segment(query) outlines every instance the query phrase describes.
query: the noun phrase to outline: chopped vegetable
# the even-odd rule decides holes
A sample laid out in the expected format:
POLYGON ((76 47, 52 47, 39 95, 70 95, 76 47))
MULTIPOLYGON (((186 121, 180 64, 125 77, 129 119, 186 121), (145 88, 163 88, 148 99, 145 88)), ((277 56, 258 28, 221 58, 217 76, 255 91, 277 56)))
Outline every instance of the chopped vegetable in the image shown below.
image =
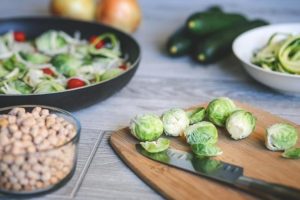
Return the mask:
POLYGON ((158 140, 149 142, 149 141, 144 142, 140 142, 141 146, 147 151, 151 153, 156 153, 164 151, 169 148, 170 142, 168 139, 164 138, 159 138, 158 140))
POLYGON ((256 51, 253 56, 252 61, 255 64, 267 70, 277 71, 278 72, 292 74, 300 74, 300 35, 295 35, 284 33, 274 33, 270 38, 266 45, 262 48, 256 51))
POLYGON ((256 123, 256 119, 252 114, 252 113, 242 110, 237 110, 230 114, 230 115, 227 119, 226 124, 226 128, 231 137, 236 140, 242 139, 247 137, 254 131, 256 123))
POLYGON ((288 148, 290 149, 286 149, 282 155, 284 158, 297 159, 299 159, 300 157, 300 148, 288 148))
POLYGON ((189 116, 190 124, 194 124, 201 121, 205 118, 205 113, 206 109, 204 107, 201 107, 194 109, 187 112, 188 118, 189 116))
POLYGON ((26 94, 52 92, 59 92, 68 89, 77 88, 111 79, 129 70, 129 65, 122 57, 120 42, 116 36, 112 33, 105 33, 98 35, 91 36, 90 42, 80 38, 80 33, 75 31, 74 38, 62 31, 50 30, 29 41, 26 41, 26 35, 22 32, 9 32, 0 36, 0 76, 1 80, 0 87, 1 93, 6 94, 21 94, 25 93, 16 89, 15 85, 12 81, 20 81, 29 86, 30 92, 26 94))
POLYGON ((209 103, 209 104, 206 110, 206 115, 209 120, 216 125, 222 127, 224 127, 227 119, 230 114, 236 109, 236 107, 233 101, 230 99, 226 97, 221 97, 216 99, 215 99, 209 103))
POLYGON ((159 117, 149 114, 147 115, 136 116, 134 119, 131 120, 130 124, 131 134, 141 141, 153 141, 157 139, 162 135, 163 131, 163 124, 159 117))
POLYGON ((176 108, 173 108, 163 114, 162 119, 165 134, 169 136, 180 136, 189 125, 189 120, 187 115, 184 110, 176 108))
POLYGON ((297 131, 292 125, 283 123, 277 123, 267 128, 265 136, 265 142, 266 146, 269 150, 276 151, 284 150, 288 149, 292 147, 296 144, 298 139, 298 135, 297 131))
POLYGON ((188 143, 191 145, 194 144, 200 144, 204 145, 211 144, 216 144, 218 137, 218 132, 216 127, 210 122, 202 121, 190 126, 189 127, 185 129, 184 134, 188 143))
POLYGON ((191 146, 193 153, 197 155, 198 156, 202 156, 209 157, 221 155, 223 153, 221 149, 214 144, 205 144, 207 145, 199 144, 192 144, 191 146))

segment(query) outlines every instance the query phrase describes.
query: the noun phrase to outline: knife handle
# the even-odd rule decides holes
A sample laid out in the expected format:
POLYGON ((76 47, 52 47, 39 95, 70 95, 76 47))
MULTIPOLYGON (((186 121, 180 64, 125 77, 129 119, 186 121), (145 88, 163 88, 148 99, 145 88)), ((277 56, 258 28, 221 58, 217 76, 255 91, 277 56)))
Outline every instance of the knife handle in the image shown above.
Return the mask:
POLYGON ((242 176, 236 180, 235 185, 235 186, 248 192, 252 194, 254 194, 260 197, 265 199, 276 200, 300 200, 300 190, 290 187, 278 184, 269 183, 264 181, 248 177, 242 176))

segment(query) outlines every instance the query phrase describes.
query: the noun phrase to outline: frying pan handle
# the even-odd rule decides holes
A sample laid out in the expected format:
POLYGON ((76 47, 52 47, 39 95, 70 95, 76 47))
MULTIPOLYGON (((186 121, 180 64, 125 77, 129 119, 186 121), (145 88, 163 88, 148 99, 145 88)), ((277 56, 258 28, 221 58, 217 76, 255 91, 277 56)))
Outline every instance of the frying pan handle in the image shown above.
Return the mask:
POLYGON ((241 189, 246 190, 245 191, 258 196, 265 199, 276 200, 300 200, 300 190, 295 188, 290 187, 278 184, 269 183, 264 181, 248 177, 242 176, 236 180, 235 185, 237 187, 241 189))

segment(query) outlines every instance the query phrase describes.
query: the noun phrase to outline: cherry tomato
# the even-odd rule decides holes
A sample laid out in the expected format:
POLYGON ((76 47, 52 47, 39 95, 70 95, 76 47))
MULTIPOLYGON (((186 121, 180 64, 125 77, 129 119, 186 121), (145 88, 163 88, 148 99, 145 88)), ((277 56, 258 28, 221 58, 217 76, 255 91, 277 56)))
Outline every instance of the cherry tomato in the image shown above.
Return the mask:
POLYGON ((54 76, 55 74, 53 70, 49 68, 43 68, 42 70, 44 74, 51 75, 49 76, 54 76))
POLYGON ((120 68, 118 69, 127 70, 128 67, 124 64, 118 67, 120 68))
POLYGON ((101 40, 96 44, 95 48, 96 46, 96 49, 98 49, 102 48, 105 44, 106 43, 102 40, 101 40))
POLYGON ((74 78, 70 79, 67 83, 67 89, 70 89, 82 87, 86 85, 86 84, 85 82, 81 80, 76 78, 74 78))
POLYGON ((14 39, 19 42, 22 42, 26 40, 26 36, 24 32, 20 32, 16 31, 18 32, 14 32, 14 39))
POLYGON ((99 36, 93 35, 89 38, 89 42, 92 44, 94 44, 96 41, 97 43, 96 42, 95 47, 97 49, 103 48, 101 47, 105 46, 105 41, 103 40, 99 40, 98 37, 99 36))

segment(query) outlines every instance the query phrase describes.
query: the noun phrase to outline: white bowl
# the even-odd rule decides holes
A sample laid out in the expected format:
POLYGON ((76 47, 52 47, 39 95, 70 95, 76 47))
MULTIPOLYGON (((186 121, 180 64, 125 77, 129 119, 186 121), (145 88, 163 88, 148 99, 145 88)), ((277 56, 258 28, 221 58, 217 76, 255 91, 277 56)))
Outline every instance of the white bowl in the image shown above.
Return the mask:
POLYGON ((269 25, 253 29, 246 32, 242 34, 235 39, 233 43, 233 51, 236 57, 241 61, 243 66, 248 73, 256 80, 261 83, 274 89, 284 92, 295 94, 297 93, 300 94, 300 75, 296 75, 288 74, 267 70, 260 67, 251 63, 251 59, 253 55, 254 51, 264 46, 267 42, 271 35, 277 32, 287 33, 298 34, 300 33, 300 23, 289 23, 287 24, 281 24, 269 25))

